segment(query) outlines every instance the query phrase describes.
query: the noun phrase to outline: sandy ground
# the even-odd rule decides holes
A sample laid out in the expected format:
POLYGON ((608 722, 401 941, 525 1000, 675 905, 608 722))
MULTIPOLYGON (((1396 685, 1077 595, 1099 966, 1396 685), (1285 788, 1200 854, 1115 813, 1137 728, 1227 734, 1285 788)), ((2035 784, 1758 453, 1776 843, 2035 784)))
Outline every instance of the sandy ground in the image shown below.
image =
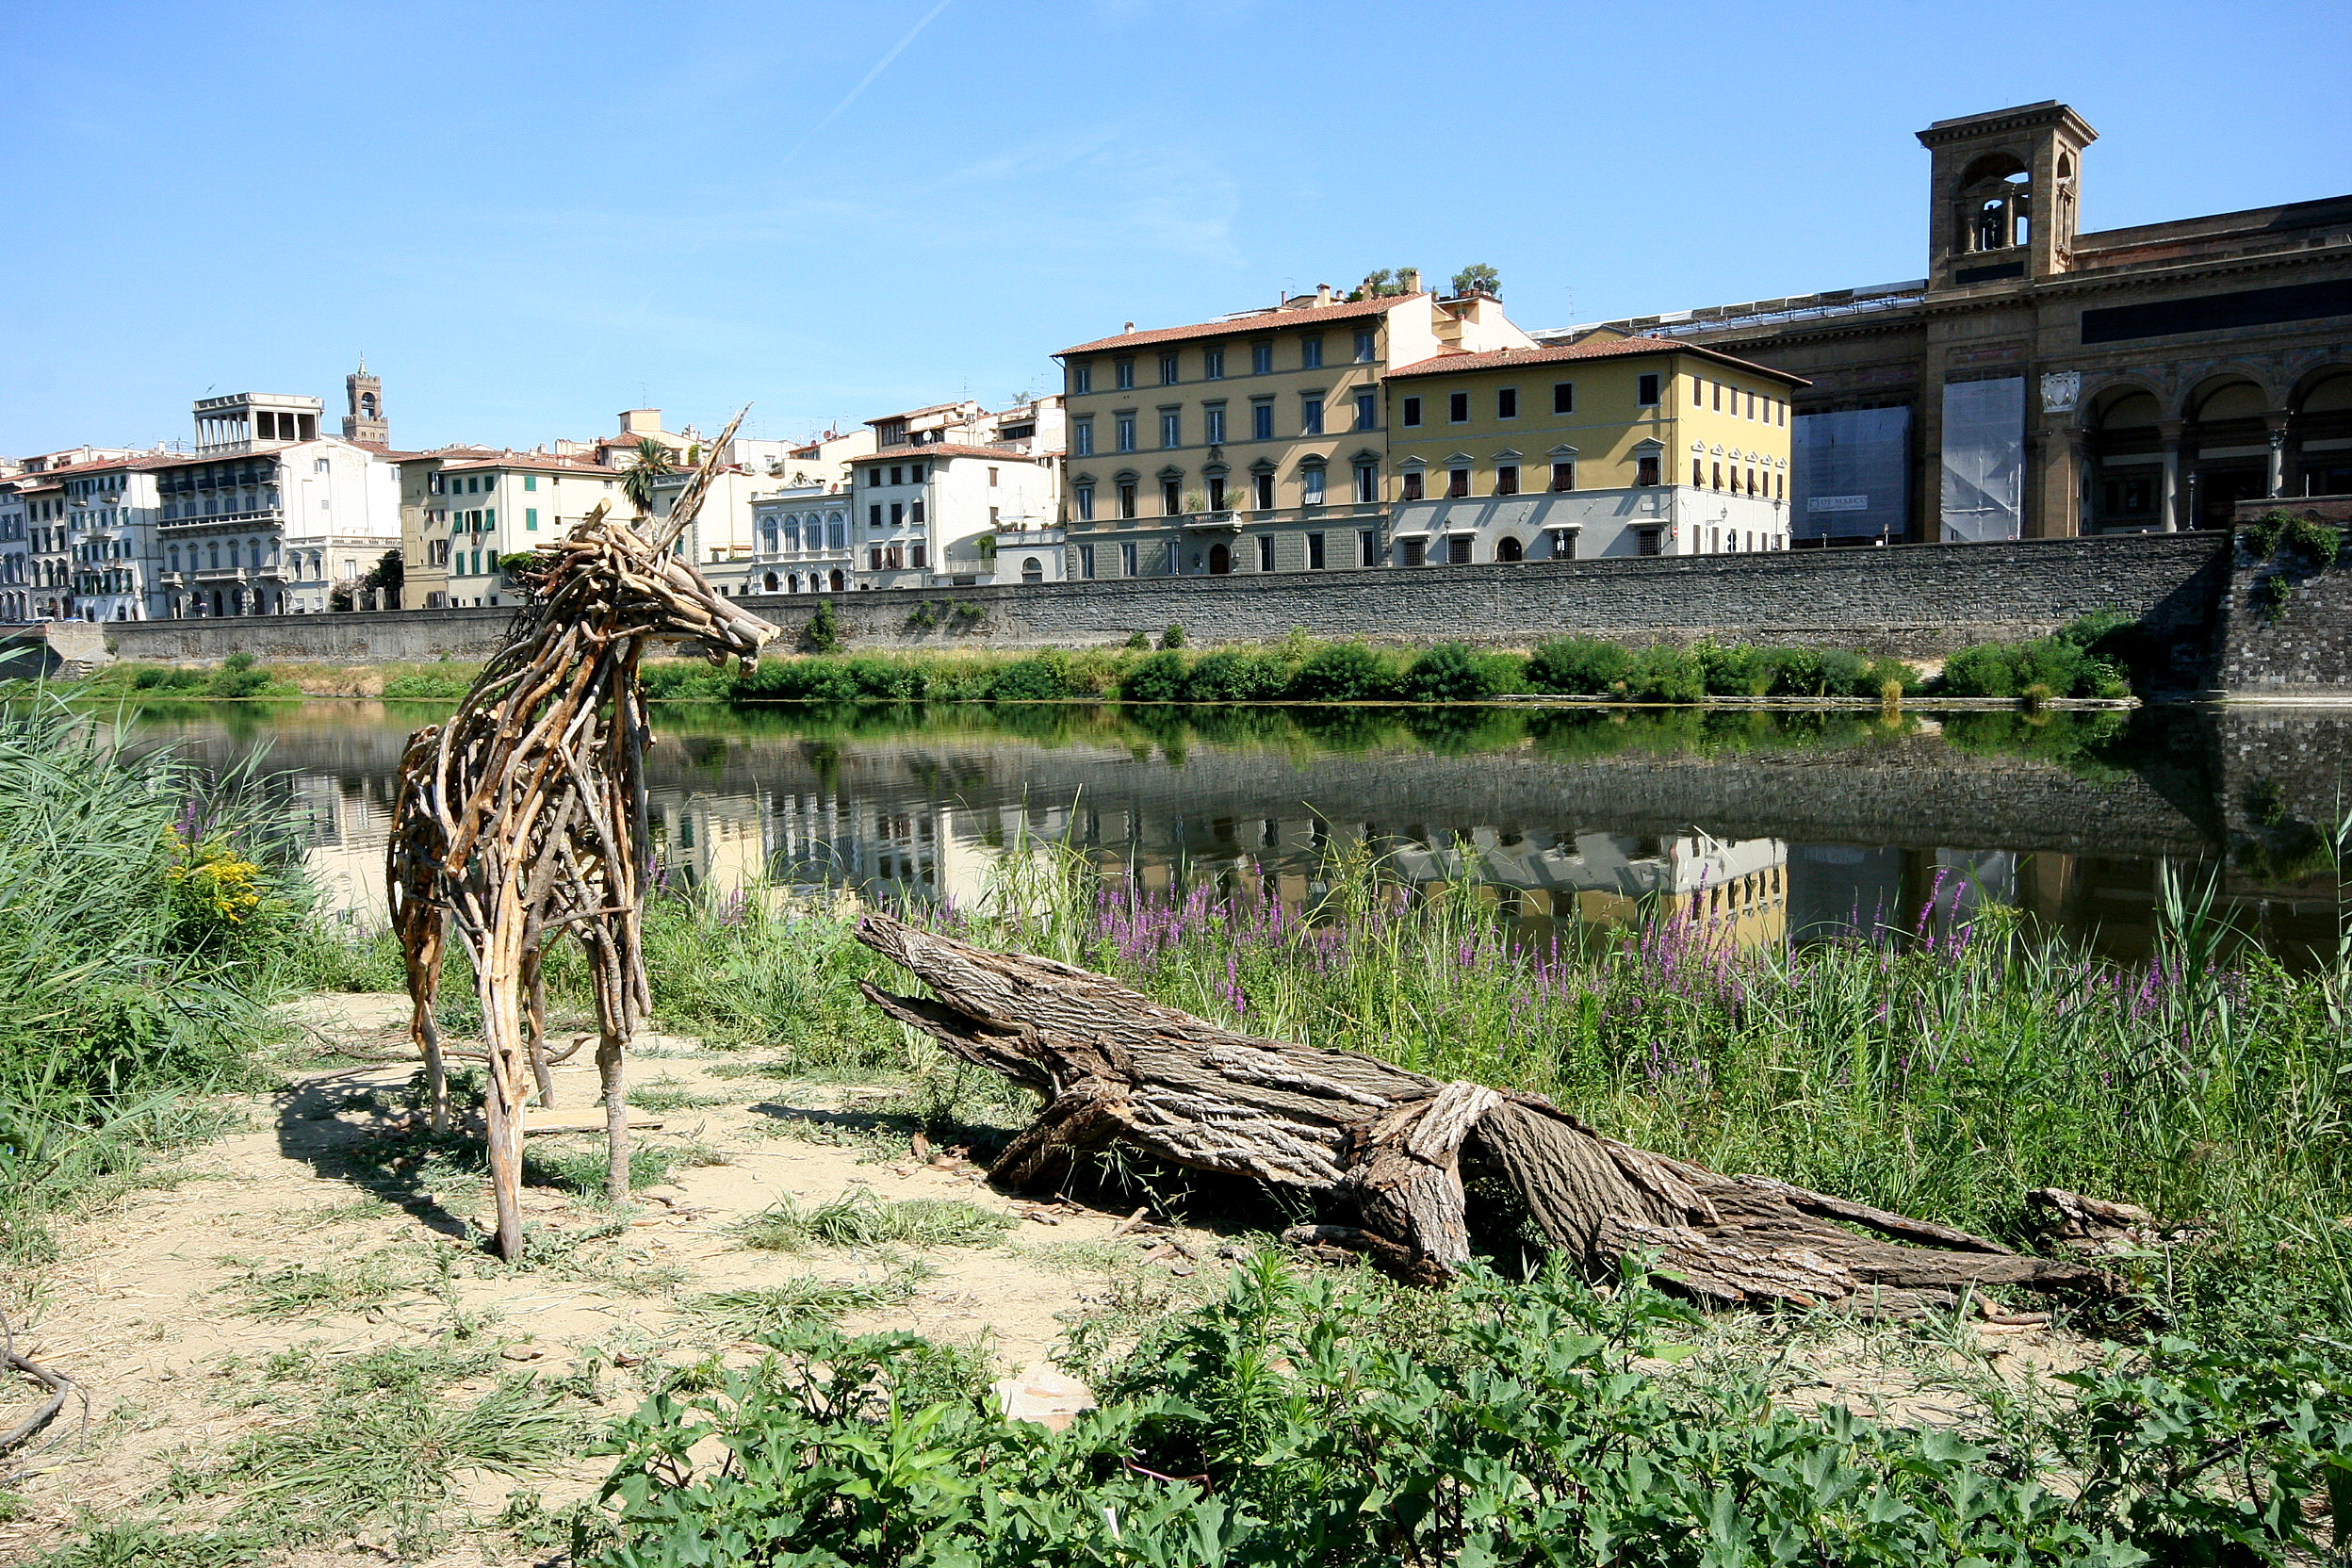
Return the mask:
MULTIPOLYGON (((28 1560, 72 1537, 84 1511, 105 1519, 150 1513, 173 1465, 213 1462, 244 1436, 293 1419, 258 1370, 270 1355, 304 1348, 330 1359, 446 1342, 460 1320, 532 1371, 596 1379, 605 1418, 633 1408, 652 1369, 711 1353, 751 1353, 688 1310, 694 1297, 813 1275, 829 1281, 882 1278, 910 1260, 934 1270, 904 1306, 843 1318, 848 1330, 903 1329, 983 1351, 1007 1374, 1041 1363, 1072 1315, 1114 1290, 1195 1296, 1220 1277, 1214 1234, 1178 1231, 1194 1258, 1169 1254, 1161 1235, 1116 1235, 1129 1214, 1014 1201, 988 1187, 971 1162, 943 1152, 919 1164, 903 1135, 829 1146, 778 1129, 833 1121, 857 1137, 874 1091, 711 1071, 751 1062, 742 1054, 701 1052, 691 1038, 645 1037, 630 1070, 632 1087, 716 1102, 663 1111, 642 1145, 693 1148, 710 1159, 648 1189, 623 1233, 580 1246, 566 1267, 503 1270, 464 1241, 467 1220, 487 1221, 490 1201, 476 1183, 426 1191, 432 1168, 403 1173, 350 1156, 400 1129, 393 1100, 413 1070, 406 1062, 346 1072, 296 1074, 288 1091, 242 1102, 250 1126, 161 1164, 141 1189, 67 1228, 61 1260, 41 1270, 18 1318, 20 1348, 76 1379, 90 1393, 89 1438, 56 1444, 14 1487, 29 1515, 0 1526, 0 1563, 28 1560), (1003 1244, 875 1255, 836 1249, 792 1253, 751 1250, 729 1227, 789 1196, 811 1206, 863 1185, 883 1199, 956 1198, 1020 1217, 1003 1244), (418 1282, 368 1308, 259 1315, 247 1280, 288 1267, 348 1270, 370 1256, 418 1282), (458 1260, 445 1286, 434 1278, 436 1248, 458 1260)), ((593 1458, 527 1480, 485 1473, 465 1501, 494 1515, 515 1489, 538 1494, 552 1508, 594 1490, 611 1462, 593 1458)), ((377 1045, 404 1021, 404 998, 312 998, 307 1020, 328 1037, 377 1045)), ((525 1189, 525 1223, 556 1234, 614 1228, 605 1205, 536 1185, 525 1189)), ((466 1530, 435 1561, 541 1560, 491 1535, 466 1530)), ((578 1061, 557 1069, 558 1106, 589 1107, 596 1094, 594 1070, 578 1061)), ((385 1560, 382 1543, 362 1540, 313 1560, 385 1560)), ((601 1156, 602 1136, 530 1140, 601 1156)), ((0 1404, 0 1428, 32 1408, 0 1404)))
MULTIPOLYGON (((929 1269, 904 1305, 843 1318, 845 1330, 905 1329, 984 1353, 997 1372, 1034 1381, 1068 1325, 1089 1314, 1178 1310, 1219 1288, 1237 1239, 1183 1224, 1135 1233, 1131 1213, 1022 1202, 994 1192, 954 1149, 921 1157, 890 1110, 895 1086, 808 1083, 762 1074, 755 1054, 705 1050, 687 1037, 645 1036, 629 1067, 632 1095, 677 1101, 638 1141, 712 1161, 678 1169, 624 1214, 547 1184, 525 1188, 525 1221, 554 1261, 513 1269, 494 1263, 467 1234, 489 1220, 487 1191, 444 1164, 391 1161, 412 1124, 400 1101, 413 1064, 292 1070, 286 1090, 238 1102, 245 1127, 159 1162, 130 1193, 66 1228, 60 1259, 8 1289, 24 1351, 76 1379, 89 1392, 89 1429, 49 1446, 15 1484, 18 1518, 0 1511, 0 1564, 34 1560, 108 1521, 153 1520, 168 1530, 200 1527, 235 1500, 169 1494, 172 1477, 221 1464, 242 1442, 313 1420, 333 1366, 385 1350, 463 1346, 495 1358, 444 1396, 462 1399, 524 1369, 560 1385, 589 1426, 627 1413, 670 1370, 711 1356, 746 1361, 758 1350, 697 1315, 696 1298, 806 1277, 850 1282, 929 1269), (734 1228, 788 1197, 810 1207, 863 1186, 881 1199, 956 1198, 1017 1217, 1004 1240, 983 1247, 783 1252, 751 1249, 734 1228), (268 1281, 349 1277, 374 1267, 397 1282, 370 1301, 269 1302, 268 1281), (286 1371, 291 1352, 308 1352, 307 1372, 286 1371)), ((2094 1353, 2088 1342, 2041 1330, 1967 1325, 1831 1325, 1726 1315, 1703 1336, 1702 1357, 1768 1368, 1784 1402, 1848 1404, 1866 1416, 1935 1425, 1965 1422, 1991 1392, 2036 1387, 2094 1353)), ((282 1558, 286 1562, 556 1563, 564 1560, 558 1535, 497 1523, 517 1493, 551 1512, 595 1492, 611 1461, 586 1454, 521 1475, 465 1471, 421 1560, 381 1527, 282 1558)), ((317 1046, 386 1052, 401 1039, 403 998, 312 997, 299 1010, 317 1046)), ((592 1106, 595 1072, 578 1061, 557 1069, 559 1106, 592 1106)), ((532 1149, 601 1158, 600 1134, 531 1140, 532 1149)), ((18 1386, 0 1400, 0 1429, 31 1411, 18 1386)))

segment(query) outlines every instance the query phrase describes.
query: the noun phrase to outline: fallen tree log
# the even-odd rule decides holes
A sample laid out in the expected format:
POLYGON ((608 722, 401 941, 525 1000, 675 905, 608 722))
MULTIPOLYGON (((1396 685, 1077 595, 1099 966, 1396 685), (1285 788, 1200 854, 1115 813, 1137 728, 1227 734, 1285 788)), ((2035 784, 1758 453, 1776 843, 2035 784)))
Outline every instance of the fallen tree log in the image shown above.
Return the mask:
POLYGON ((859 940, 915 974, 936 997, 900 996, 860 982, 869 1000, 960 1057, 1036 1090, 1045 1104, 991 1166, 990 1179, 1015 1191, 1056 1187, 1081 1155, 1119 1143, 1174 1164, 1327 1196, 1356 1223, 1300 1228, 1296 1239, 1313 1245, 1348 1244, 1407 1282, 1443 1283, 1472 1256, 1464 1171, 1499 1178, 1546 1244, 1598 1278, 1613 1274, 1627 1255, 1649 1256, 1655 1273, 1700 1298, 1725 1303, 1850 1304, 1899 1312, 1958 1299, 1965 1290, 2009 1287, 2089 1298, 2119 1295, 2119 1282, 2090 1264, 2026 1256, 1984 1237, 1757 1176, 1728 1177, 1607 1137, 1539 1096, 1432 1079, 1362 1054, 1244 1035, 1153 1001, 1107 977, 1042 957, 993 952, 872 912, 859 922, 859 940))

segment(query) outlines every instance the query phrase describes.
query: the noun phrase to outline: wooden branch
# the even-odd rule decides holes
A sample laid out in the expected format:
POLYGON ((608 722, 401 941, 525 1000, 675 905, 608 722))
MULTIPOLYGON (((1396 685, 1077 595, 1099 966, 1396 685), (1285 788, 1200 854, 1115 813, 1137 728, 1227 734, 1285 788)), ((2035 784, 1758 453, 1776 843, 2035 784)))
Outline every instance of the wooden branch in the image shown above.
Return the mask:
POLYGON ((1438 1283, 1469 1262, 1473 1221, 1463 1179, 1465 1168, 1498 1178, 1546 1242, 1597 1278, 1614 1274, 1627 1257, 1647 1257, 1654 1275, 1708 1301, 1906 1310, 1990 1285, 2082 1296, 2116 1296, 2122 1287, 2111 1275, 2079 1261, 2030 1257, 1965 1232, 1759 1176, 1729 1177, 1605 1136, 1542 1098, 1464 1082, 1442 1083, 1365 1055, 1241 1034, 1151 1000, 1109 978, 1042 957, 996 953, 872 912, 859 922, 858 939, 920 977, 936 999, 894 995, 861 982, 868 1000, 959 1056, 1039 1093, 1045 1107, 991 1168, 990 1178, 1017 1190, 1061 1184, 1081 1153, 1119 1143, 1171 1163, 1324 1194, 1355 1223, 1295 1229, 1303 1245, 1360 1250, 1399 1279, 1438 1283))

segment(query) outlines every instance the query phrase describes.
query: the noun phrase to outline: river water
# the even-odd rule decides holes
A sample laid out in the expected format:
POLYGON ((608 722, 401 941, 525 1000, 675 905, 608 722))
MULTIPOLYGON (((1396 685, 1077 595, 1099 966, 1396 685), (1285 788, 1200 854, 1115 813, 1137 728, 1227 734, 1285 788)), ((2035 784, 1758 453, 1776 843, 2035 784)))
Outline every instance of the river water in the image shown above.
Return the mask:
MULTIPOLYGON (((2335 948, 2340 890, 2324 852, 2325 831, 2352 803, 2352 713, 2160 709, 2127 714, 1965 715, 1462 709, 1150 709, 1047 704, 728 710, 690 704, 658 706, 649 779, 661 853, 672 877, 731 891, 751 878, 972 904, 1001 860, 1032 840, 1060 840, 1158 890, 1209 886, 1305 903, 1333 852, 1367 842, 1415 882, 1473 876, 1535 936, 1553 923, 1618 923, 1668 897, 1745 943, 1803 939, 1861 925, 1949 920, 1989 898, 2122 958, 2150 951, 2166 868, 2206 885, 2246 935, 2293 960, 2335 948)), ((221 766, 258 750, 331 897, 360 920, 382 919, 382 854, 399 756, 408 732, 447 711, 431 704, 313 701, 152 707, 136 720, 141 733, 221 766)))

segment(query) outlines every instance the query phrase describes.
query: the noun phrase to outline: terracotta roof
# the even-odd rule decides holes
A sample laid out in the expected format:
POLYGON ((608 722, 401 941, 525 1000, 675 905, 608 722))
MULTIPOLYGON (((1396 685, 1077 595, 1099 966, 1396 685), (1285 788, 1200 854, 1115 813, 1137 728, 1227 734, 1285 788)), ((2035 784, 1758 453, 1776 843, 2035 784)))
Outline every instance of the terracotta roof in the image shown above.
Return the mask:
POLYGON ((967 399, 946 403, 928 405, 863 421, 867 426, 898 419, 912 418, 930 414, 949 412, 967 406, 978 406, 974 400, 967 399))
POLYGON ((930 443, 887 449, 881 452, 860 455, 849 460, 855 466, 894 461, 902 463, 937 457, 968 457, 1029 462, 1037 461, 1029 453, 1012 447, 940 443, 930 443))
POLYGON ((443 471, 512 467, 590 473, 611 476, 619 471, 581 458, 512 452, 490 451, 449 458, 443 463, 443 471))
POLYGON ((1154 345, 1161 343, 1217 335, 1249 334, 1378 315, 1406 303, 1430 297, 1427 293, 1383 296, 1352 302, 1336 302, 1329 305, 1271 308, 1221 320, 1135 332, 1080 344, 1057 351, 1057 356, 1154 345))
POLYGON ((1538 365, 1658 354, 1688 354, 1799 386, 1812 384, 1803 378, 1699 345, 1665 338, 1627 337, 1527 350, 1515 349, 1476 353, 1453 351, 1389 369, 1384 379, 1390 380, 1482 370, 1523 365, 1538 365))

